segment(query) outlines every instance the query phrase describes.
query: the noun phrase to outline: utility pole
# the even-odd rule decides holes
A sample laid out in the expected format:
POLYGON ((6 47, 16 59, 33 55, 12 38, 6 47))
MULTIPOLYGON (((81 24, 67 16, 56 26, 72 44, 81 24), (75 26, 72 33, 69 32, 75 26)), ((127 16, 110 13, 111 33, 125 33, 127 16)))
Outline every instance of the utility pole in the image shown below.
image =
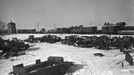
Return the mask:
POLYGON ((37 23, 37 31, 39 31, 39 23, 37 23))
POLYGON ((92 26, 92 21, 90 21, 90 26, 92 26))
POLYGON ((54 29, 56 29, 56 25, 54 23, 54 29))

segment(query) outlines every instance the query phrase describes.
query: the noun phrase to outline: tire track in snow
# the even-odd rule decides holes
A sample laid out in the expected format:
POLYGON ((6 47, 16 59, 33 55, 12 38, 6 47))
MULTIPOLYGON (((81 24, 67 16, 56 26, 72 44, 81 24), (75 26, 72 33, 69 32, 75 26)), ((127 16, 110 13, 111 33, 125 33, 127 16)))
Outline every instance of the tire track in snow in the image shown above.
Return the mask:
POLYGON ((90 75, 94 75, 94 71, 92 70, 94 70, 91 65, 89 66, 86 61, 82 61, 83 64, 86 65, 85 69, 86 69, 92 74, 90 75))
POLYGON ((51 50, 48 50, 48 56, 50 54, 51 56, 51 53, 56 53, 56 55, 60 55, 68 59, 68 58, 71 59, 75 60, 82 63, 84 65, 85 65, 83 69, 82 71, 81 69, 81 73, 79 70, 78 74, 79 72, 79 75, 96 75, 100 74, 98 75, 102 74, 107 75, 108 73, 107 71, 101 70, 103 68, 97 67, 101 65, 99 63, 98 65, 98 60, 92 59, 92 52, 90 55, 89 51, 85 50, 84 51, 79 49, 77 51, 77 48, 74 49, 73 46, 71 49, 69 46, 70 49, 66 51, 67 50, 63 51, 64 47, 64 46, 50 44, 51 46, 51 50), (103 71, 105 72, 100 72, 103 71), (53 47, 54 45, 54 49, 53 47), (87 74, 84 74, 85 73, 87 74))

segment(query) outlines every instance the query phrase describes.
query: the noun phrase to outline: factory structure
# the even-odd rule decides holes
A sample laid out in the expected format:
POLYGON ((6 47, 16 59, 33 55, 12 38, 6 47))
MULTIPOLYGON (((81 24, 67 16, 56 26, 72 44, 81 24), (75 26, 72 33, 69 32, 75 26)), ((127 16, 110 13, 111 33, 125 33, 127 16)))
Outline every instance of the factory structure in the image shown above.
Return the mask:
POLYGON ((16 27, 16 23, 15 23, 11 20, 7 25, 7 30, 4 30, 0 31, 0 35, 2 33, 10 34, 21 33, 43 33, 41 34, 46 33, 50 33, 65 34, 134 34, 134 26, 126 26, 126 23, 124 22, 119 22, 115 24, 106 23, 106 21, 102 27, 102 29, 100 30, 97 29, 97 26, 92 26, 88 27, 82 26, 84 25, 75 26, 60 28, 56 28, 56 27, 53 29, 47 30, 47 32, 45 28, 42 28, 39 32, 39 29, 37 32, 36 28, 34 29, 17 29, 16 27))
POLYGON ((110 23, 104 24, 104 26, 102 28, 102 33, 105 34, 119 34, 123 35, 124 33, 124 35, 131 34, 129 35, 134 34, 134 26, 126 26, 126 23, 124 22, 119 22, 115 24, 108 24, 110 23))

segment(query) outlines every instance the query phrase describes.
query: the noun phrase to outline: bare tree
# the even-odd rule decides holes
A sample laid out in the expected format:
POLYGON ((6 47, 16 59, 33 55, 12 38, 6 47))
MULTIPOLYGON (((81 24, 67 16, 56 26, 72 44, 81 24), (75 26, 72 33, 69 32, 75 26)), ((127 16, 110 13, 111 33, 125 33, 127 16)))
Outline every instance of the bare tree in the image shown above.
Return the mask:
POLYGON ((4 22, 0 20, 0 30, 4 30, 6 25, 5 24, 4 22))

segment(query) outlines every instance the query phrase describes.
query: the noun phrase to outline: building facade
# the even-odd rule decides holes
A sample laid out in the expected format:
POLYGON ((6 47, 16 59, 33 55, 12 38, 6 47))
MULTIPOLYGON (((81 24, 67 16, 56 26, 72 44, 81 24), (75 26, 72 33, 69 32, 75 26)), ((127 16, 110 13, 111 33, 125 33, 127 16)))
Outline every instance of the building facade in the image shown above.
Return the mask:
POLYGON ((83 27, 83 33, 88 34, 93 34, 97 33, 97 26, 93 26, 91 27, 83 27))
POLYGON ((102 33, 107 34, 118 34, 116 33, 120 30, 120 26, 112 25, 108 25, 110 26, 103 26, 102 29, 102 33))
POLYGON ((16 24, 15 23, 11 21, 11 22, 7 24, 7 32, 10 34, 12 34, 16 33, 16 24))
POLYGON ((20 29, 19 28, 18 33, 36 33, 36 29, 20 29))

